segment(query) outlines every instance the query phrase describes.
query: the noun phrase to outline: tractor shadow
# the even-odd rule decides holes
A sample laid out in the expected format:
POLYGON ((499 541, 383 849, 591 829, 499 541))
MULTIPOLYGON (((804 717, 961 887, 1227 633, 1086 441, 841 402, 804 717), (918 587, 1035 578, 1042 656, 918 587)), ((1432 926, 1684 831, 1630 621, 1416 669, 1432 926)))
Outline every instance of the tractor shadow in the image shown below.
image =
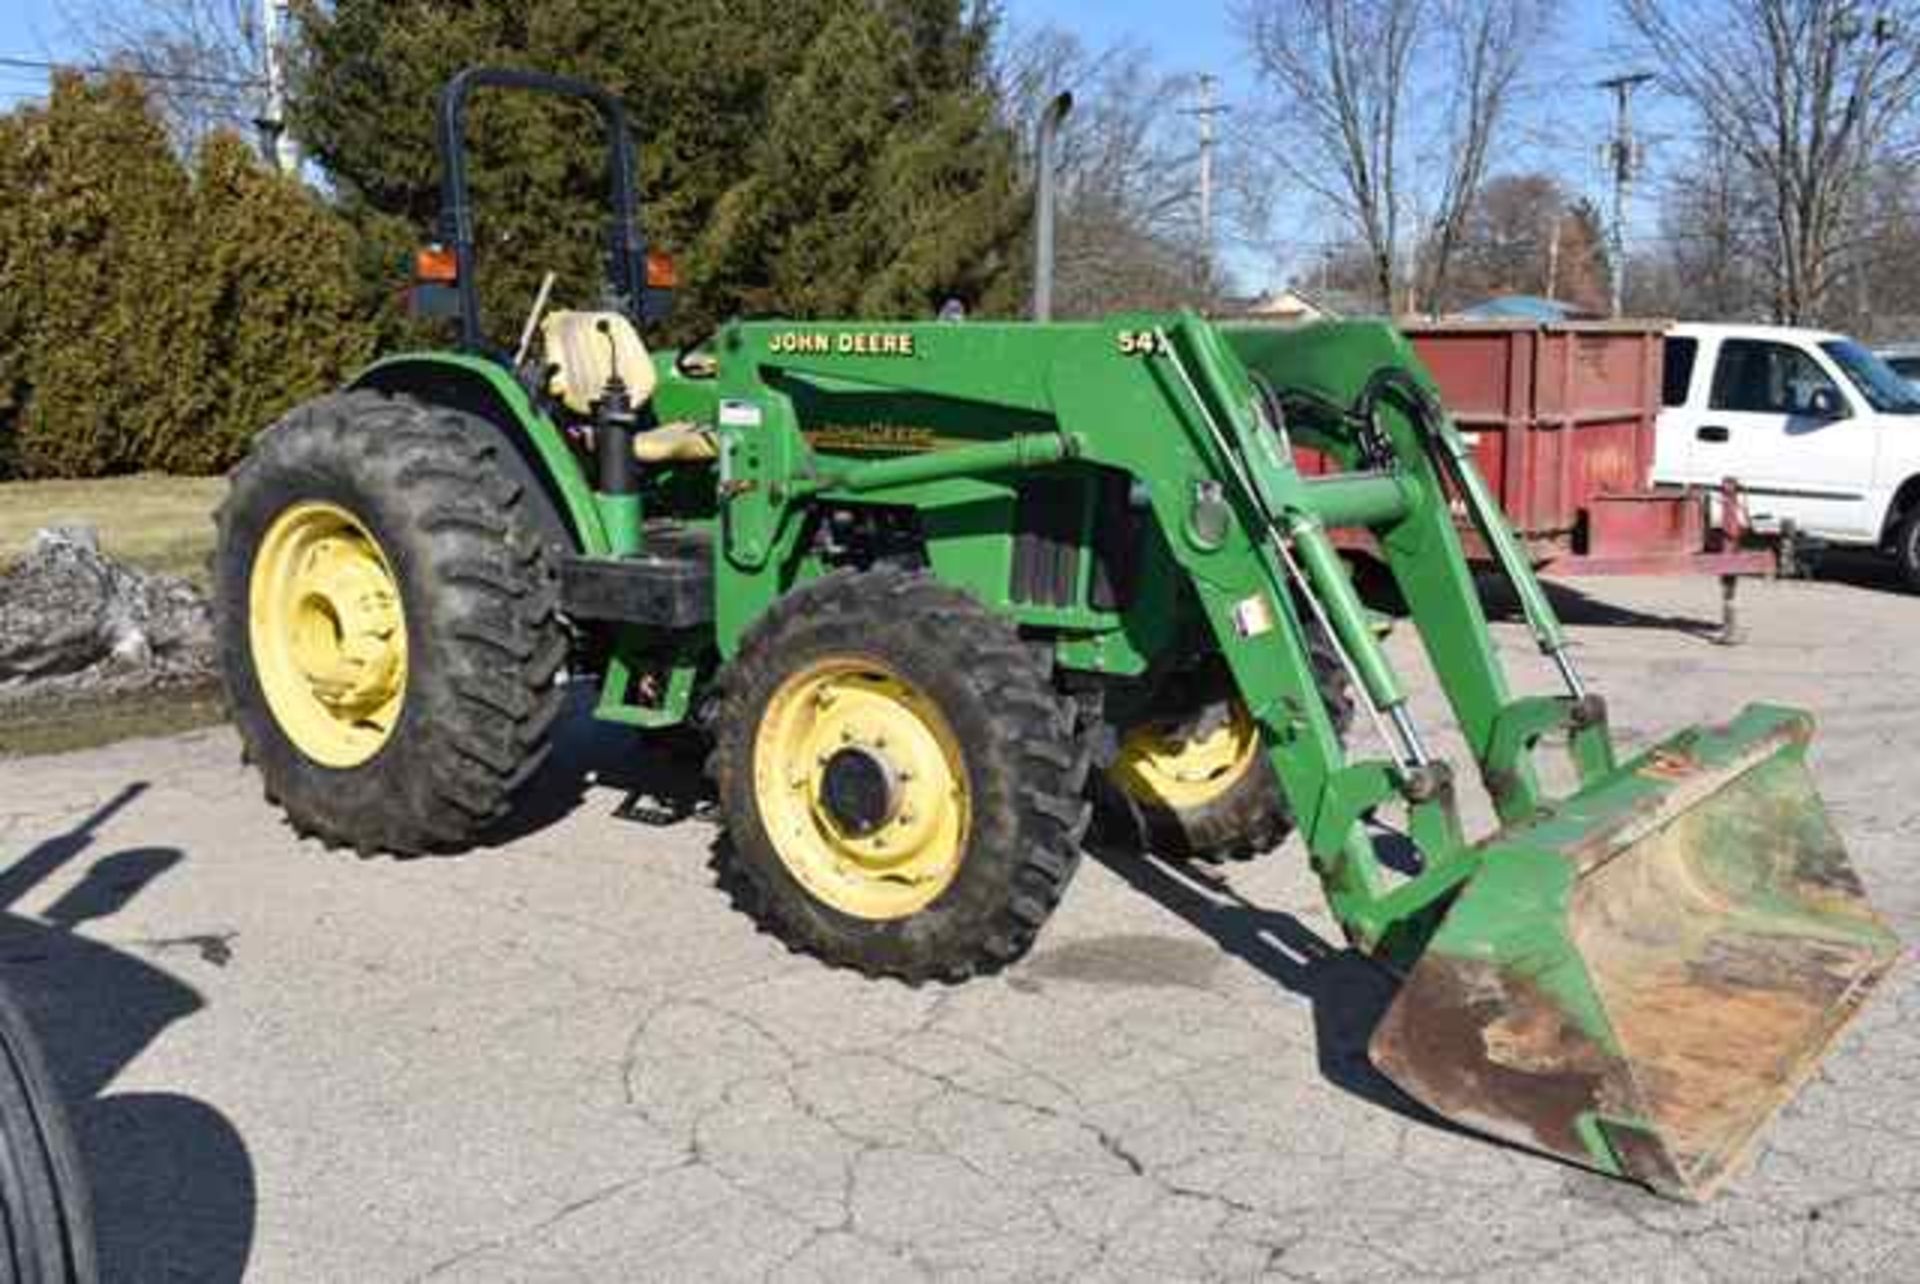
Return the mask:
POLYGON ((1243 898, 1225 879, 1204 865, 1169 862, 1133 847, 1105 841, 1089 847, 1088 854, 1128 885, 1210 937, 1225 954, 1244 962, 1310 1003, 1314 1020, 1318 1068, 1323 1078, 1335 1087, 1417 1123, 1464 1136, 1476 1135, 1429 1111, 1376 1070, 1367 1055, 1368 1042, 1397 994, 1398 984, 1390 974, 1353 949, 1333 945, 1290 913, 1262 908, 1243 898))
MULTIPOLYGON (((77 825, 40 841, 0 872, 0 971, 36 1035, 76 1136, 91 1201, 101 1280, 187 1279, 219 1283, 243 1278, 255 1233, 257 1194, 254 1166, 241 1135, 221 1110, 192 1096, 168 1091, 110 1089, 115 1080, 166 1030, 206 1006, 200 992, 151 962, 81 934, 87 923, 109 919, 186 858, 177 847, 130 847, 94 856, 79 880, 37 915, 18 911, 19 900, 58 871, 89 855, 101 824, 134 801, 148 786, 133 783, 77 825)), ((153 944, 196 950, 202 959, 222 965, 230 955, 226 941, 212 937, 153 944)))
POLYGON ((591 693, 583 691, 570 700, 555 729, 552 755, 533 784, 510 814, 486 836, 485 847, 502 847, 554 825, 588 804, 595 789, 609 789, 621 796, 613 815, 648 827, 662 827, 705 816, 712 807, 715 792, 705 774, 706 743, 699 735, 682 728, 650 732, 593 719, 591 693))
MULTIPOLYGON (((1575 1183, 1584 1183, 1594 1175, 1570 1161, 1467 1128, 1437 1114, 1406 1094, 1371 1065, 1367 1044, 1399 992, 1399 983, 1389 973, 1354 949, 1330 943, 1290 913, 1258 907, 1237 892, 1226 879, 1205 865, 1166 861, 1130 844, 1109 840, 1090 842, 1086 853, 1137 892, 1147 896, 1211 938, 1226 954, 1242 961, 1310 1003, 1314 1020, 1318 1069, 1325 1080, 1337 1088, 1415 1123, 1565 1170, 1575 1183)), ((1658 1197, 1641 1192, 1639 1197, 1658 1205, 1658 1197)))
MULTIPOLYGON (((1567 625, 1606 628, 1641 628, 1675 632, 1717 643, 1723 637, 1719 583, 1714 577, 1701 576, 1697 613, 1679 614, 1640 610, 1595 595, 1565 580, 1541 580, 1555 614, 1567 625)), ((1355 583, 1366 606, 1399 621, 1409 620, 1410 610, 1385 567, 1370 557, 1360 556, 1352 560, 1355 583)), ((1517 597, 1504 579, 1492 574, 1475 575, 1475 586, 1488 619, 1500 622, 1525 622, 1517 597)))
MULTIPOLYGON (((1550 604, 1563 623, 1572 626, 1651 629, 1683 634, 1716 643, 1724 637, 1718 581, 1703 577, 1700 582, 1698 614, 1684 615, 1640 610, 1590 594, 1564 581, 1543 581, 1550 604)), ((1525 619, 1510 591, 1503 586, 1482 593, 1491 617, 1521 622, 1525 619)))

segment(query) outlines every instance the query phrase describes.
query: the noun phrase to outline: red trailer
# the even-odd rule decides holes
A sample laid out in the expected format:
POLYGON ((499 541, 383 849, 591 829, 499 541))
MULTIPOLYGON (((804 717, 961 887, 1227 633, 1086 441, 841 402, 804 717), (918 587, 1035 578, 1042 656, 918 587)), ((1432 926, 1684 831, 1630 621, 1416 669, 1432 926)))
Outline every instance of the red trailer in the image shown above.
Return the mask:
MULTIPOLYGON (((1551 577, 1636 574, 1697 574, 1722 576, 1730 631, 1734 577, 1775 574, 1779 560, 1771 547, 1746 546, 1739 495, 1651 485, 1656 421, 1661 402, 1665 322, 1642 320, 1547 323, 1495 320, 1404 322, 1400 326, 1437 382, 1444 403, 1477 455, 1475 461, 1543 575, 1551 577)), ((1321 472, 1326 464, 1311 452, 1300 451, 1302 469, 1321 472)), ((1470 555, 1483 555, 1477 535, 1462 524, 1470 555)))

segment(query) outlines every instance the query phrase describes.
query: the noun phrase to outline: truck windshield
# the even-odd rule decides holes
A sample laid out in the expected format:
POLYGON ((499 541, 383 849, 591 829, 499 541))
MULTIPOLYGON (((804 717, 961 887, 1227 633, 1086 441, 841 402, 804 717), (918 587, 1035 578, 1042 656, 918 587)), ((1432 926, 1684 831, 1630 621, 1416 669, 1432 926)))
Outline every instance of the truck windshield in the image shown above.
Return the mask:
POLYGON ((1845 373, 1875 410, 1884 413, 1920 413, 1920 394, 1910 382, 1898 374, 1878 356, 1850 338, 1821 343, 1821 347, 1845 373))

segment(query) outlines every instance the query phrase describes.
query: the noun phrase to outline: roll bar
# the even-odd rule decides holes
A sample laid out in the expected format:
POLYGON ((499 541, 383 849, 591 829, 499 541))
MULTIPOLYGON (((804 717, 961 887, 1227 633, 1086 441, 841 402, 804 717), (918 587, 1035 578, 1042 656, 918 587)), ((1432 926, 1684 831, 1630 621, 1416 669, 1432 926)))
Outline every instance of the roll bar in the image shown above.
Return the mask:
POLYGON ((467 171, 465 126, 468 100, 476 88, 500 88, 551 94, 585 101, 599 113, 608 139, 612 217, 609 227, 608 283, 620 309, 638 324, 646 318, 645 244, 638 220, 635 153, 626 111, 619 99, 604 88, 568 77, 511 68, 471 67, 456 74, 441 91, 436 124, 436 145, 441 171, 441 236, 455 254, 461 347, 477 351, 485 345, 473 275, 475 264, 474 223, 467 171))

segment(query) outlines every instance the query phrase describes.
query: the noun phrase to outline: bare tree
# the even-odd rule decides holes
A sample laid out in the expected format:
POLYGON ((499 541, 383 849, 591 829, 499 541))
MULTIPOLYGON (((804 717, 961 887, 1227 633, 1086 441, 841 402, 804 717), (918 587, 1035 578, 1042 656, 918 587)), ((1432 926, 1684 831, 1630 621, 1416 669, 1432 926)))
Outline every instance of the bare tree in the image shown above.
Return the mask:
POLYGON ((263 106, 261 26, 259 0, 64 0, 66 21, 92 60, 131 71, 147 82, 150 98, 177 146, 190 152, 211 132, 224 128, 251 138, 263 106))
MULTIPOLYGON (((1749 170, 1723 148, 1701 148, 1683 173, 1664 186, 1659 213, 1660 239, 1672 293, 1655 310, 1688 318, 1760 320, 1771 314, 1773 270, 1779 259, 1772 223, 1755 215, 1767 208, 1766 195, 1749 170)), ((1643 297, 1642 310, 1653 300, 1643 297)))
POLYGON ((1801 323, 1821 316, 1848 264, 1862 262, 1856 243, 1869 176, 1877 160, 1914 149, 1913 110, 1920 93, 1920 6, 1909 0, 1891 0, 1868 9, 1852 0, 1619 0, 1621 11, 1663 73, 1663 82, 1692 106, 1708 133, 1707 150, 1724 149, 1763 192, 1771 252, 1772 310, 1778 320, 1801 323))
POLYGON ((1255 129, 1271 141, 1264 158, 1277 177, 1321 199, 1372 255, 1377 302, 1390 311, 1404 274, 1399 261, 1403 228, 1409 209, 1431 210, 1421 272, 1429 299, 1440 295, 1472 201, 1489 169, 1525 56, 1544 26, 1545 0, 1243 0, 1236 17, 1270 101, 1255 129), (1434 174, 1421 174, 1421 151, 1435 157, 1434 174), (1437 114, 1415 110, 1426 100, 1445 104, 1437 114))
POLYGON ((1544 27, 1545 12, 1538 0, 1441 0, 1437 15, 1450 89, 1444 143, 1451 157, 1443 169, 1426 266, 1425 296, 1429 310, 1437 310, 1446 294, 1450 268, 1488 169, 1499 128, 1513 94, 1524 57, 1533 50, 1544 27))
POLYGON ((1269 113, 1279 145, 1267 153, 1278 171, 1327 203, 1368 248, 1379 306, 1393 310, 1401 213, 1399 181, 1409 72, 1427 0, 1247 0, 1236 16, 1260 77, 1274 98, 1269 113))
POLYGON ((1591 204, 1575 197, 1553 175, 1537 172, 1496 176, 1479 187, 1461 223, 1453 269, 1447 280, 1448 294, 1431 296, 1435 308, 1461 306, 1494 293, 1539 294, 1596 314, 1606 310, 1607 265, 1600 219, 1591 204))
POLYGON ((1847 329, 1862 337, 1909 340, 1920 334, 1920 163, 1910 160, 1889 159, 1876 166, 1865 204, 1874 214, 1872 225, 1863 231, 1864 270, 1857 281, 1856 314, 1848 319, 1847 329))
POLYGON ((1165 108, 1190 90, 1192 78, 1161 73, 1143 48, 1123 44, 1095 53, 1069 33, 1047 26, 1009 41, 1001 50, 998 73, 1003 111, 1021 139, 1030 142, 1040 110, 1059 90, 1073 92, 1076 103, 1060 134, 1057 177, 1059 198, 1055 300, 1060 315, 1092 315, 1115 310, 1203 304, 1214 285, 1200 278, 1194 143, 1189 122, 1165 108))

